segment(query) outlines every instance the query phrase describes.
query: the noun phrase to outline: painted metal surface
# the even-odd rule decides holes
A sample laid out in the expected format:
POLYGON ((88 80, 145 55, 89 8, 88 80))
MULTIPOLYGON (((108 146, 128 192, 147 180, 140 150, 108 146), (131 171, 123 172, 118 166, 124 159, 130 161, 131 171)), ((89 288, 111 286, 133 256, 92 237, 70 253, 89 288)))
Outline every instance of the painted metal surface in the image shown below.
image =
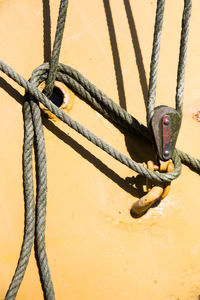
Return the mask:
MULTIPOLYGON (((182 175, 172 184, 170 194, 155 208, 139 219, 131 218, 130 209, 142 194, 142 184, 146 183, 140 176, 114 160, 59 121, 44 120, 47 155, 48 187, 47 230, 47 251, 57 299, 65 299, 78 300, 91 299, 141 300, 146 299, 182 300, 197 299, 200 292, 200 231, 199 176, 183 165, 182 175)), ((147 82, 150 61, 156 1, 136 0, 120 0, 84 1, 70 1, 60 61, 76 68, 119 104, 144 123, 146 118, 144 100, 147 96, 147 82)), ((1 122, 0 139, 1 143, 0 152, 1 165, 0 178, 0 242, 1 246, 0 261, 0 299, 3 299, 15 269, 22 241, 24 214, 22 183, 22 151, 23 137, 22 106, 24 90, 1 73, 0 84, 0 118, 1 122)), ((43 31, 43 5, 41 0, 0 0, 0 34, 1 40, 0 57, 26 78, 30 77, 31 71, 49 57, 49 22, 47 6, 44 14, 45 24, 43 31)), ((199 40, 200 12, 200 1, 194 0, 190 32, 183 115, 183 120, 177 146, 196 157, 200 157, 200 124, 193 117, 200 107, 200 44, 199 40)), ((166 4, 159 70, 157 97, 157 105, 164 105, 174 106, 178 52, 183 1, 168 0, 166 4)), ((115 127, 75 96, 75 102, 69 114, 119 150, 140 162, 146 161, 152 158, 152 148, 136 136, 124 135, 115 127)), ((28 268, 17 298, 21 300, 42 299, 42 293, 33 252, 28 268)), ((51 0, 51 36, 54 37, 59 1, 51 0)))

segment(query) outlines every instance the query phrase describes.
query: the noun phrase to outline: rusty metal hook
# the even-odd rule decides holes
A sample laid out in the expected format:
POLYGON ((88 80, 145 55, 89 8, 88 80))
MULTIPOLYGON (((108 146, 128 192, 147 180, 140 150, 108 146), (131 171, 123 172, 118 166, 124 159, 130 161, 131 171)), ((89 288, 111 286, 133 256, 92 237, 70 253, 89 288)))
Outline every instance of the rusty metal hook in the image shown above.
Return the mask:
MULTIPOLYGON (((146 183, 147 185, 147 194, 146 194, 133 204, 132 208, 131 209, 131 215, 134 217, 139 217, 143 215, 156 201, 164 199, 168 194, 170 190, 170 184, 167 185, 163 187, 161 186, 154 186, 150 188, 149 183, 148 179, 146 183)), ((151 161, 148 161, 147 166, 148 169, 154 171, 159 169, 162 172, 172 172, 174 168, 173 162, 171 160, 167 161, 160 161, 160 168, 151 161)))

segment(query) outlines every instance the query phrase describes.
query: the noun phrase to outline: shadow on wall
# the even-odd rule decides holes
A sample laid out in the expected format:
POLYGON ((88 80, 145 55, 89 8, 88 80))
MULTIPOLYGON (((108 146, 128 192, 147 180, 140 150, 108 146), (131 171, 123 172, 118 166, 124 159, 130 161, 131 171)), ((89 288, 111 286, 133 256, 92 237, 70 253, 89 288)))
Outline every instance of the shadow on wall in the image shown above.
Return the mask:
MULTIPOLYGON (((110 41, 112 52, 114 65, 117 84, 120 106, 126 110, 127 109, 123 77, 122 72, 120 59, 119 52, 117 44, 117 40, 112 15, 111 8, 109 0, 103 0, 106 18, 109 33, 110 41)), ((143 94, 144 101, 146 106, 148 95, 148 89, 146 75, 143 60, 142 54, 137 33, 136 27, 129 0, 124 0, 124 5, 128 22, 135 55, 136 62, 138 70, 140 82, 143 94)))
MULTIPOLYGON (((145 183, 145 178, 139 175, 135 177, 129 178, 124 179, 111 169, 99 159, 91 153, 67 134, 56 126, 53 122, 45 118, 43 120, 43 125, 55 135, 79 154, 93 165, 101 172, 108 177, 119 186, 127 192, 133 196, 139 198, 144 194, 142 187, 145 183)), ((19 104, 23 105, 24 100, 24 96, 22 95, 5 80, 0 77, 0 88, 4 89, 10 96, 16 100, 19 104)))
POLYGON ((127 110, 125 93, 123 77, 122 72, 120 59, 116 36, 113 19, 112 16, 111 9, 110 5, 109 0, 103 0, 104 4, 105 11, 107 23, 109 34, 111 47, 113 58, 115 73, 117 85, 119 99, 120 105, 123 109, 127 110))
MULTIPOLYGON (((124 109, 127 110, 125 91, 120 58, 117 41, 111 9, 110 2, 109 0, 103 0, 110 41, 113 58, 116 79, 119 99, 120 106, 124 109)), ((140 83, 142 91, 145 104, 146 106, 148 95, 148 89, 146 75, 144 66, 143 59, 138 36, 134 19, 129 0, 124 0, 124 5, 129 26, 135 57, 139 75, 140 83)), ((123 132, 125 137, 126 146, 129 153, 132 158, 138 162, 146 161, 150 159, 154 159, 154 151, 151 143, 148 143, 141 138, 125 132, 123 132)))
POLYGON ((50 11, 50 7, 49 0, 43 0, 43 37, 44 55, 44 62, 49 62, 51 58, 51 24, 50 11))
POLYGON ((148 88, 146 74, 144 66, 142 54, 140 46, 138 37, 135 23, 132 12, 129 0, 124 0, 124 4, 127 17, 130 31, 133 45, 135 54, 136 62, 138 70, 140 82, 143 94, 145 105, 147 104, 148 94, 148 88))

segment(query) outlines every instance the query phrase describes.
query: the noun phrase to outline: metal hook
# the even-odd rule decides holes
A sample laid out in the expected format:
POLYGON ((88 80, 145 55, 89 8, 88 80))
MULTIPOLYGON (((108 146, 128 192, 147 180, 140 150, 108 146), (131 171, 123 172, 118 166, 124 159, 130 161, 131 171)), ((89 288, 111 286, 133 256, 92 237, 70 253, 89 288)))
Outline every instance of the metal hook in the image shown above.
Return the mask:
MULTIPOLYGON (((143 215, 156 201, 164 199, 168 194, 170 190, 170 184, 169 184, 164 187, 158 186, 154 186, 151 188, 149 188, 149 182, 147 179, 147 189, 148 193, 146 194, 133 204, 132 208, 131 209, 131 215, 134 217, 139 217, 143 215)), ((148 161, 147 166, 148 169, 153 171, 154 170, 158 170, 158 169, 162 172, 172 172, 174 168, 173 162, 171 160, 167 161, 160 161, 160 168, 153 163, 152 161, 148 161)))

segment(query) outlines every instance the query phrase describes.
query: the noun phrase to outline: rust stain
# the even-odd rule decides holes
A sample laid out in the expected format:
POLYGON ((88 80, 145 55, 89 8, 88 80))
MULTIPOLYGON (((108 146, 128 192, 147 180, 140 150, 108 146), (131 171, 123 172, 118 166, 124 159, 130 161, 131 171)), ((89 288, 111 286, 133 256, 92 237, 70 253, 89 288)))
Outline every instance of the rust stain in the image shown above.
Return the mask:
POLYGON ((200 122, 200 110, 197 111, 197 112, 192 115, 193 119, 194 119, 199 122, 200 122))
MULTIPOLYGON (((74 104, 75 98, 75 94, 61 82, 56 81, 55 83, 55 87, 59 88, 62 92, 63 94, 63 101, 60 107, 59 108, 67 113, 71 110, 74 104)), ((44 113, 44 116, 53 121, 55 122, 60 120, 57 117, 52 113, 42 104, 39 105, 44 113)), ((44 82, 40 84, 39 89, 41 92, 44 88, 45 84, 44 82)))

